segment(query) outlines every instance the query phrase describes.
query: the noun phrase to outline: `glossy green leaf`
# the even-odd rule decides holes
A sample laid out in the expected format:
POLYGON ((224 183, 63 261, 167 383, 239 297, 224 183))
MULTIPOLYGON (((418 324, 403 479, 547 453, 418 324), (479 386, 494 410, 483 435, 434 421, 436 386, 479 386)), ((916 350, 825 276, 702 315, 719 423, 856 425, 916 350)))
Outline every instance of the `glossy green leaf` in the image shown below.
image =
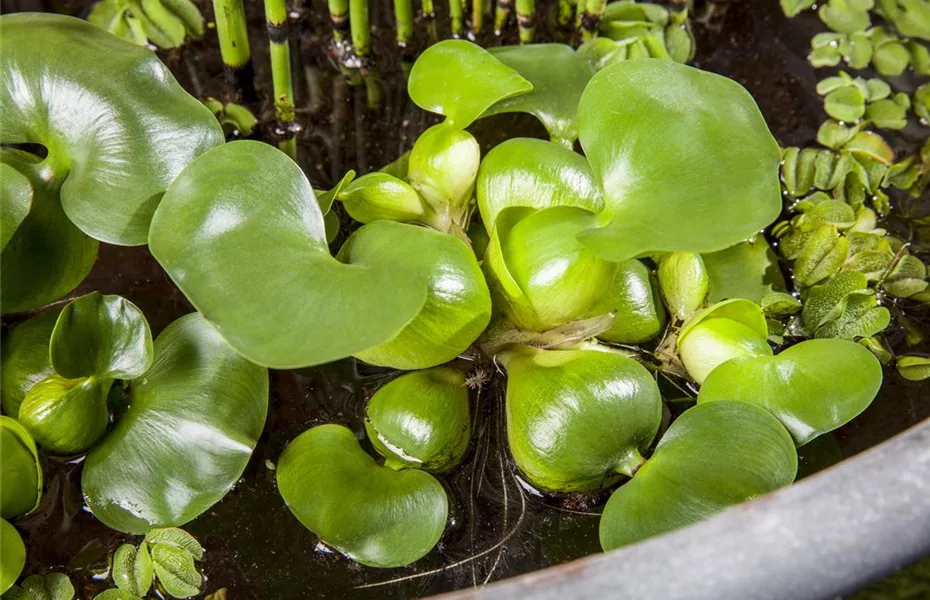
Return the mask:
POLYGON ((200 545, 196 538, 187 532, 181 529, 173 527, 165 527, 163 528, 153 528, 146 532, 145 536, 145 540, 149 545, 162 544, 179 547, 187 551, 193 556, 195 560, 201 560, 204 554, 204 550, 200 545))
POLYGON ((3 549, 0 553, 0 593, 6 593, 19 577, 24 567, 26 555, 26 548, 18 532, 6 519, 0 518, 0 545, 3 549))
POLYGON ((514 138, 501 143, 489 152, 482 161, 479 169, 476 188, 477 204, 485 227, 490 235, 500 212, 508 207, 521 206, 542 209, 557 206, 571 206, 585 209, 593 213, 598 213, 605 207, 600 187, 584 157, 578 153, 554 143, 528 138, 514 138))
POLYGON ((608 313, 614 313, 614 324, 610 329, 597 335, 598 339, 610 342, 626 344, 638 344, 652 340, 662 332, 667 320, 667 315, 658 290, 650 275, 649 271, 643 263, 633 259, 618 264, 614 279, 609 289, 590 311, 590 317, 608 313))
POLYGON ((867 408, 877 394, 882 382, 882 368, 875 356, 860 344, 834 338, 802 341, 773 357, 756 357, 733 360, 718 367, 705 381, 698 397, 698 404, 720 401, 736 400, 756 404, 768 410, 782 422, 799 446, 850 421, 867 408))
POLYGON ((816 0, 780 0, 780 5, 785 15, 790 18, 795 16, 805 10, 814 6, 816 0))
POLYGON ((431 474, 415 469, 398 471, 377 465, 361 448, 354 434, 345 427, 330 424, 315 427, 298 436, 282 453, 276 469, 279 491, 293 514, 325 543, 361 564, 383 568, 407 565, 425 556, 437 543, 445 527, 448 513, 448 501, 443 487, 431 474))
POLYGON ((581 208, 560 206, 537 211, 516 206, 505 210, 498 219, 483 264, 497 309, 502 311, 516 326, 526 330, 541 331, 554 328, 584 316, 608 290, 616 273, 616 264, 598 257, 591 249, 580 242, 577 235, 595 223, 595 216, 581 208))
POLYGON ((479 46, 465 40, 446 40, 431 46, 423 52, 414 64, 408 80, 408 93, 413 102, 425 110, 447 116, 448 123, 460 129, 467 127, 487 109, 501 100, 529 92, 533 89, 532 84, 511 68, 479 46))
POLYGON ((50 309, 22 323, 4 335, 0 344, 0 396, 4 412, 14 418, 18 416, 20 406, 28 391, 37 383, 54 373, 49 358, 49 341, 61 309, 50 309))
POLYGON ((92 292, 69 303, 61 312, 50 340, 50 360, 55 371, 63 377, 73 379, 90 376, 102 379, 114 379, 131 380, 141 375, 151 366, 153 350, 151 334, 148 323, 140 310, 128 300, 116 295, 102 295, 98 292, 92 292))
POLYGON ((394 468, 414 467, 437 473, 448 470, 460 462, 469 445, 471 433, 471 419, 468 390, 465 384, 465 374, 460 370, 447 366, 403 374, 381 388, 373 395, 366 408, 365 428, 370 441, 377 451, 387 459, 385 464, 394 468))
POLYGON ((503 46, 490 49, 492 55, 506 65, 512 68, 532 84, 532 91, 502 100, 491 106, 483 115, 489 115, 514 112, 524 112, 532 114, 541 121, 554 141, 558 141, 570 148, 577 136, 576 114, 581 94, 594 73, 594 69, 584 57, 565 44, 534 44, 519 46, 503 46))
POLYGON ((926 357, 909 355, 897 356, 895 363, 898 371, 903 378, 913 381, 921 381, 930 378, 930 358, 926 357))
POLYGON ((21 13, 4 16, 0 66, 4 81, 16 83, 2 87, 0 125, 4 143, 37 143, 46 146, 49 156, 43 163, 56 177, 65 178, 61 188, 61 207, 73 223, 91 237, 115 244, 138 245, 146 243, 150 220, 162 194, 187 163, 210 148, 224 142, 221 128, 209 110, 182 89, 152 51, 124 41, 80 19, 52 14, 21 13))
POLYGON ((551 351, 519 347, 498 355, 508 374, 506 405, 508 443, 516 464, 533 486, 552 491, 587 491, 612 485, 623 475, 630 476, 643 461, 642 456, 657 433, 662 413, 661 395, 654 379, 644 367, 630 358, 608 351, 586 350, 551 351))
POLYGON ((11 519, 29 513, 38 505, 41 498, 43 481, 42 471, 35 442, 29 432, 17 421, 7 416, 0 416, 0 518, 11 519))
POLYGON ((760 306, 754 302, 744 299, 729 299, 717 303, 698 312, 683 325, 679 335, 679 340, 685 337, 691 329, 706 320, 713 319, 728 319, 739 323, 745 326, 761 337, 765 337, 767 333, 767 327, 764 314, 760 306))
POLYGON ((671 314, 680 320, 685 320, 703 306, 708 292, 709 280, 708 274, 700 255, 689 252, 671 252, 666 254, 660 259, 658 267, 658 281, 660 290, 666 306, 671 314))
POLYGON ((342 194, 344 189, 355 181, 355 170, 349 170, 332 189, 324 191, 315 191, 316 200, 320 206, 321 212, 325 215, 330 212, 333 202, 342 194))
POLYGON ((66 379, 57 374, 53 374, 34 385, 24 399, 20 407, 18 418, 29 431, 43 450, 64 455, 77 454, 87 450, 103 436, 109 422, 107 403, 110 382, 100 380, 94 377, 74 379, 66 379))
POLYGON ((75 598, 75 591, 67 575, 60 573, 50 573, 46 575, 32 575, 26 578, 20 586, 14 586, 4 596, 4 600, 71 600, 75 598))
POLYGON ((266 370, 249 362, 233 351, 202 317, 195 313, 178 319, 162 332, 155 342, 155 359, 151 369, 131 386, 129 410, 119 417, 113 430, 87 457, 82 474, 82 488, 87 505, 98 519, 113 529, 140 534, 153 527, 178 526, 190 521, 217 502, 231 489, 243 472, 264 425, 268 399, 268 378, 266 370))
POLYGON ((759 235, 748 241, 742 242, 722 251, 701 255, 709 278, 708 302, 714 303, 731 298, 742 298, 758 303, 769 293, 784 291, 786 287, 785 281, 778 264, 778 258, 763 236, 759 235))
POLYGON ((418 369, 432 367, 451 360, 466 350, 478 337, 490 321, 491 297, 473 252, 464 242, 452 236, 423 227, 386 221, 376 221, 356 231, 342 247, 337 258, 348 264, 367 266, 377 272, 395 272, 403 270, 417 274, 427 287, 427 299, 417 316, 392 339, 382 344, 354 353, 356 357, 372 364, 402 369, 418 369))
POLYGON ((154 571, 160 584, 170 596, 177 598, 186 598, 199 594, 203 579, 201 574, 197 571, 192 554, 183 548, 167 544, 155 543, 151 549, 151 554, 154 571))
POLYGON ((666 61, 644 60, 619 63, 596 74, 583 93, 578 112, 580 141, 605 194, 604 227, 583 233, 582 240, 603 256, 617 261, 649 252, 664 251, 715 252, 734 245, 773 222, 782 208, 778 173, 781 154, 750 94, 735 82, 715 74, 666 61))
POLYGON ((375 172, 362 176, 343 188, 338 197, 349 215, 355 220, 361 223, 369 223, 376 220, 411 221, 424 221, 427 213, 418 193, 406 182, 385 173, 375 172))
POLYGON ((252 361, 279 369, 328 363, 395 338, 422 308, 427 294, 421 275, 399 266, 385 272, 366 266, 341 264, 329 255, 321 212, 303 172, 285 154, 266 144, 239 140, 210 151, 190 164, 169 188, 152 222, 150 250, 187 297, 232 347, 252 361))
POLYGON ((33 197, 32 186, 28 178, 12 166, 6 163, 0 163, 0 251, 4 250, 16 230, 25 219, 31 208, 33 197))
POLYGON ((21 151, 4 148, 0 152, 1 163, 11 165, 30 180, 34 194, 30 212, 15 231, 0 256, 0 309, 5 314, 36 309, 58 299, 77 287, 90 271, 96 259, 98 242, 87 236, 69 220, 62 208, 59 190, 61 179, 48 180, 42 173, 44 165, 38 157, 21 151))
POLYGON ((145 541, 137 547, 131 544, 122 544, 114 554, 112 560, 112 578, 119 589, 135 596, 142 597, 146 595, 152 584, 154 572, 152 560, 149 551, 149 546, 145 541))
POLYGON ((837 273, 849 256, 849 244, 847 238, 838 234, 837 229, 834 225, 824 224, 815 230, 805 244, 803 250, 794 265, 794 278, 803 285, 812 286, 837 273))
POLYGON ((653 454, 630 481, 614 492, 604 509, 600 524, 601 546, 607 551, 691 524, 714 515, 729 507, 771 492, 788 485, 794 480, 797 470, 797 453, 790 437, 782 425, 764 410, 743 402, 719 402, 692 407, 675 420, 660 441, 653 454))

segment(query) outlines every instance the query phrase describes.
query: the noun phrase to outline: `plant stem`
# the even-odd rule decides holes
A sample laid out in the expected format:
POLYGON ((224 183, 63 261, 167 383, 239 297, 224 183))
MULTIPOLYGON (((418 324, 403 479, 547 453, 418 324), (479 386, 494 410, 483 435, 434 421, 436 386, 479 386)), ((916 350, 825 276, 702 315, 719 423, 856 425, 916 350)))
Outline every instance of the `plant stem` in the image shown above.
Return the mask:
POLYGON ((430 43, 435 43, 438 39, 437 30, 435 20, 435 12, 433 0, 422 0, 422 5, 421 12, 423 20, 427 22, 427 27, 430 43))
POLYGON ((536 0, 516 0, 516 8, 520 42, 522 44, 532 43, 535 37, 536 19, 536 0))
POLYGON ((514 0, 497 0, 495 11, 494 30, 496 35, 500 36, 502 32, 505 28, 510 15, 512 13, 514 0))
POLYGON ((483 27, 484 16, 487 0, 473 0, 472 11, 472 33, 477 36, 481 31, 483 27))
POLYGON ((464 31, 464 23, 463 0, 449 0, 449 8, 451 23, 451 30, 454 37, 461 37, 464 31))
POLYGON ((362 59, 369 55, 371 46, 370 37, 369 10, 368 0, 349 0, 350 14, 350 22, 352 42, 357 56, 362 59))
POLYGON ((328 5, 333 31, 334 39, 338 44, 344 41, 349 30, 349 9, 348 0, 328 0, 328 5))
POLYGON ((258 99, 254 84, 254 76, 248 39, 244 8, 242 0, 213 0, 216 28, 219 41, 221 57, 223 61, 227 78, 230 83, 241 95, 243 101, 248 104, 256 103, 258 99))
POLYGON ((575 11, 575 0, 559 0, 558 11, 558 24, 563 27, 567 26, 572 23, 575 11))
POLYGON ((596 37, 601 19, 608 0, 579 0, 577 17, 583 42, 596 37), (583 3, 584 11, 580 10, 583 3))
POLYGON ((394 4, 397 33, 397 42, 400 47, 404 48, 408 46, 413 39, 414 33, 414 18, 412 0, 394 0, 394 4))
POLYGON ((269 40, 275 109, 278 126, 278 132, 282 137, 278 147, 296 161, 297 157, 294 97, 291 67, 289 26, 288 22, 286 0, 265 0, 264 2, 269 40))

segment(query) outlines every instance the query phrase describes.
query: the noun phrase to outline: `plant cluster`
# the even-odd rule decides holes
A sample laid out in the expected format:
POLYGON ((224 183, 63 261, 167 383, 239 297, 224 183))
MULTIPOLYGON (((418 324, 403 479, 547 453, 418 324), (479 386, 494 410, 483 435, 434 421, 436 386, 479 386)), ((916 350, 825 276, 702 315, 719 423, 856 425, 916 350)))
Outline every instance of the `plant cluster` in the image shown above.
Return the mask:
MULTIPOLYGON (((3 311, 38 309, 73 290, 93 264, 97 241, 147 246, 197 312, 176 320, 154 340, 140 310, 123 298, 90 293, 24 321, 3 341, 1 370, 3 519, 13 519, 34 510, 42 492, 41 453, 83 454, 82 490, 89 510, 106 526, 148 538, 116 552, 113 597, 145 596, 154 574, 169 595, 193 593, 199 546, 175 531, 220 500, 240 477, 264 425, 268 402, 268 370, 309 367, 349 357, 404 372, 375 393, 366 407, 365 431, 379 458, 365 451, 354 432, 336 423, 314 426, 287 445, 275 469, 279 491, 293 515, 326 543, 359 563, 382 568, 410 564, 430 552, 446 529, 450 503, 439 477, 459 464, 471 444, 473 412, 466 383, 473 364, 507 372, 504 406, 509 453, 526 484, 547 493, 612 491, 600 521, 600 539, 606 551, 685 525, 790 484, 797 474, 797 448, 851 421, 871 403, 882 382, 882 367, 868 348, 851 340, 876 334, 885 315, 864 271, 839 272, 853 243, 863 252, 893 253, 879 280, 885 293, 913 291, 917 265, 877 227, 877 189, 893 167, 872 133, 836 122, 828 151, 796 151, 792 173, 798 214, 776 228, 782 250, 796 246, 795 279, 805 288, 802 303, 789 292, 762 232, 781 214, 780 150, 749 93, 730 79, 679 64, 693 52, 686 26, 656 9, 621 1, 603 24, 616 37, 579 48, 548 44, 488 51, 459 39, 436 44, 422 54, 410 72, 408 94, 417 105, 446 119, 420 135, 410 152, 376 173, 346 175, 334 189, 318 193, 286 152, 256 141, 225 142, 215 113, 184 93, 154 55, 75 18, 45 15, 4 15, 0 73, 23 86, 1 88, 3 142, 44 145, 48 157, 3 148, 3 311), (509 139, 483 156, 468 127, 477 119, 511 111, 537 116, 552 139, 509 139), (699 390, 692 406, 665 428, 658 374, 699 390), (333 256, 337 200, 358 225, 333 256), (802 325, 813 339, 782 347, 802 325)), ((19 551, 3 557, 3 582, 12 585, 22 567, 19 551)), ((880 103, 882 90, 866 81, 863 88, 880 103)), ((18 533, 3 521, 4 547, 18 533)))

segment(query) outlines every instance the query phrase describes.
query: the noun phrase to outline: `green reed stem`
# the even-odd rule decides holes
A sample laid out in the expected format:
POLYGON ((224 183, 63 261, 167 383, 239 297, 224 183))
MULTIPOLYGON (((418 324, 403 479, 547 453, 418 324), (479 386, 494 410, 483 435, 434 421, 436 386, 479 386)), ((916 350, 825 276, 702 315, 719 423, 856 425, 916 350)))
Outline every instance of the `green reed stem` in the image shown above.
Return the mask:
POLYGON ((536 18, 536 0, 516 0, 516 9, 520 43, 525 44, 531 43, 535 40, 536 18))
POLYGON ((265 0, 264 3, 270 47, 270 52, 275 109, 279 133, 282 137, 278 147, 296 161, 297 157, 294 97, 291 67, 289 26, 287 15, 286 0, 265 0))
POLYGON ((369 8, 368 0, 349 0, 350 14, 350 23, 352 42, 357 56, 361 58, 367 57, 370 53, 371 45, 370 37, 369 8))
POLYGON ((494 30, 496 35, 500 36, 507 24, 510 15, 513 11, 513 7, 514 0, 497 0, 495 9, 494 30))
POLYGON ((575 0, 559 0, 557 21, 559 25, 564 27, 570 25, 573 19, 575 11, 575 0))
POLYGON ((430 42, 435 43, 438 39, 437 29, 435 20, 435 12, 433 0, 422 0, 422 18, 427 24, 427 29, 430 42))
POLYGON ((254 86, 254 79, 244 8, 242 0, 213 0, 216 28, 219 42, 221 57, 225 67, 227 79, 241 94, 244 102, 251 103, 258 101, 254 86))
POLYGON ((454 37, 461 37, 464 32, 464 19, 463 0, 449 0, 449 8, 451 23, 451 30, 454 37))
POLYGON ((586 41, 597 37, 598 28, 608 0, 579 0, 578 7, 578 23, 582 38, 582 40, 586 41), (585 8, 581 11, 582 6, 585 8))
POLYGON ((472 33, 477 36, 483 28, 484 16, 486 10, 487 0, 473 0, 472 9, 472 33))
POLYGON ((414 38, 414 16, 412 0, 394 0, 394 4, 397 33, 397 42, 399 46, 404 47, 408 46, 414 38))
POLYGON ((328 6, 333 30, 334 38, 337 43, 343 42, 346 38, 349 31, 349 5, 348 0, 328 0, 328 6))

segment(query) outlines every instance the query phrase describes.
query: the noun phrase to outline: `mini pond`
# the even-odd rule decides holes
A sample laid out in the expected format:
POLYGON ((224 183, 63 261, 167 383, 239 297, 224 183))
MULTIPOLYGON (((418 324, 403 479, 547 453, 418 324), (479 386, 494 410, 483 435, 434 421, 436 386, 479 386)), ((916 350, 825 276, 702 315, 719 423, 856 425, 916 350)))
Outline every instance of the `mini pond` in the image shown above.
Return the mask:
MULTIPOLYGON (((327 362, 315 367, 269 369, 269 401, 265 420, 246 400, 236 407, 236 436, 245 446, 255 445, 250 457, 237 459, 243 475, 231 478, 232 490, 223 495, 224 481, 214 484, 217 502, 200 502, 205 512, 182 526, 205 548, 196 566, 205 578, 201 588, 204 595, 225 588, 228 598, 414 598, 463 588, 471 588, 601 552, 605 537, 602 515, 613 490, 638 470, 655 451, 655 444, 670 429, 690 426, 684 414, 694 409, 699 388, 707 399, 697 404, 704 413, 738 399, 759 403, 784 423, 784 427, 765 410, 752 413, 779 440, 765 469, 769 480, 760 489, 734 491, 729 505, 801 479, 870 448, 930 416, 930 392, 914 373, 926 368, 927 303, 920 282, 927 278, 917 267, 910 271, 897 267, 927 258, 926 226, 920 220, 929 214, 926 193, 910 195, 907 168, 921 166, 919 159, 901 168, 897 186, 876 184, 859 200, 850 182, 829 186, 840 160, 856 152, 880 163, 901 164, 909 156, 918 157, 928 129, 912 105, 906 112, 904 128, 872 126, 888 144, 893 157, 869 135, 852 140, 859 132, 838 125, 828 132, 819 128, 828 117, 824 111, 856 110, 858 101, 831 94, 836 90, 856 88, 865 112, 901 91, 914 98, 920 85, 929 80, 911 64, 899 76, 880 72, 895 67, 867 62, 864 69, 849 69, 850 81, 817 84, 839 70, 831 67, 829 52, 816 53, 822 67, 814 69, 807 58, 812 55, 811 38, 828 30, 814 11, 790 19, 774 4, 695 2, 688 25, 692 29, 696 54, 688 57, 687 41, 678 40, 678 56, 692 65, 733 79, 749 91, 767 125, 782 148, 794 146, 800 151, 786 154, 779 193, 785 196, 780 216, 776 210, 753 227, 752 216, 719 213, 719 236, 735 235, 733 243, 765 227, 764 233, 742 248, 745 261, 706 251, 700 234, 683 225, 636 239, 641 227, 632 232, 619 226, 609 239, 591 245, 598 257, 576 244, 562 253, 575 252, 581 273, 568 283, 572 293, 601 297, 597 278, 615 279, 615 267, 604 264, 612 251, 624 256, 646 256, 641 273, 631 266, 626 276, 652 290, 655 305, 641 307, 639 331, 621 330, 596 318, 620 307, 595 308, 583 313, 551 310, 547 295, 557 283, 535 288, 527 275, 537 257, 518 265, 508 252, 528 239, 542 240, 563 234, 557 228, 567 226, 573 233, 607 224, 590 220, 592 206, 576 205, 549 220, 517 214, 507 204, 522 206, 506 196, 510 183, 494 178, 518 167, 541 163, 549 149, 533 154, 544 143, 512 140, 518 136, 563 142, 560 146, 584 147, 595 173, 610 167, 598 166, 597 144, 611 144, 600 110, 577 122, 561 117, 558 102, 577 106, 584 79, 573 98, 558 97, 547 109, 534 110, 518 103, 526 79, 537 82, 539 62, 552 59, 552 69, 571 67, 547 56, 527 59, 525 64, 516 53, 507 57, 521 37, 528 38, 530 22, 524 13, 519 28, 513 16, 500 38, 493 31, 494 11, 484 15, 484 28, 472 37, 484 47, 504 45, 508 50, 464 56, 457 68, 448 56, 424 77, 425 63, 413 68, 414 60, 434 34, 437 40, 450 37, 460 18, 464 29, 474 24, 470 3, 461 17, 444 2, 436 6, 435 20, 417 17, 407 48, 397 48, 396 16, 389 4, 371 3, 370 57, 361 57, 365 67, 363 78, 357 69, 359 59, 347 42, 352 38, 346 28, 335 29, 346 38, 345 44, 333 44, 333 27, 326 4, 304 2, 289 7, 295 127, 270 99, 279 93, 273 88, 271 63, 280 49, 269 43, 262 5, 249 2, 245 9, 254 73, 224 66, 215 31, 207 26, 201 39, 189 39, 180 48, 160 49, 158 55, 184 89, 197 99, 215 99, 208 107, 223 123, 228 140, 245 137, 256 141, 223 145, 225 149, 241 149, 241 156, 219 156, 215 149, 193 163, 203 174, 196 177, 187 169, 180 177, 187 193, 168 190, 143 247, 101 243, 91 272, 71 291, 72 286, 41 303, 51 309, 3 310, 4 350, 7 351, 15 328, 36 315, 64 308, 67 320, 57 316, 51 362, 62 377, 121 381, 96 393, 109 394, 109 405, 119 424, 129 409, 145 405, 144 386, 153 386, 158 393, 158 369, 169 361, 160 349, 170 345, 164 340, 146 349, 145 329, 156 339, 165 331, 183 339, 183 332, 205 326, 211 348, 222 346, 223 337, 240 353, 229 351, 216 361, 217 380, 227 381, 224 398, 262 394, 261 373, 239 354, 278 367, 327 362), (292 232, 286 231, 287 218, 256 237, 268 255, 251 271, 220 272, 225 266, 245 264, 256 252, 239 241, 217 260, 210 254, 209 240, 190 244, 197 236, 187 218, 194 198, 208 198, 210 191, 198 192, 198 181, 215 174, 214 189, 273 190, 276 179, 286 179, 295 190, 302 185, 301 170, 316 192, 339 189, 329 215, 337 216, 342 226, 331 240, 332 253, 346 263, 389 261, 392 250, 411 261, 420 257, 427 266, 445 252, 446 239, 469 237, 476 249, 490 243, 482 270, 470 275, 489 282, 495 313, 506 315, 520 330, 505 327, 487 333, 470 348, 487 323, 487 308, 473 299, 465 303, 475 314, 464 315, 461 347, 453 345, 438 362, 449 364, 450 372, 401 388, 400 371, 434 366, 417 361, 417 351, 408 353, 395 340, 335 348, 337 336, 383 336, 405 305, 395 289, 416 287, 404 275, 383 276, 377 285, 356 288, 338 302, 297 286, 286 276, 259 287, 268 287, 265 299, 281 296, 257 312, 262 315, 261 327, 243 327, 256 317, 224 309, 232 303, 247 311, 249 302, 225 301, 224 291, 245 285, 248 278, 296 272, 320 257, 292 252, 292 232), (434 496, 446 498, 447 516, 438 520, 442 537, 408 557, 389 557, 388 562, 411 565, 376 568, 345 557, 332 547, 345 546, 361 562, 378 563, 297 508, 309 479, 325 480, 323 469, 282 484, 282 452, 311 428, 324 424, 342 424, 362 443, 344 437, 340 450, 324 455, 320 463, 341 465, 339 473, 351 470, 347 456, 356 451, 402 463, 412 456, 378 433, 378 419, 370 406, 378 389, 396 393, 378 395, 382 403, 401 403, 432 385, 468 390, 468 399, 457 413, 448 407, 453 401, 438 390, 444 423, 455 423, 460 435, 435 462, 424 462, 423 469, 402 469, 399 472, 423 474, 434 496), (594 380, 611 372, 620 384, 637 383, 657 393, 634 418, 624 411, 624 420, 609 421, 621 409, 609 406, 592 420, 605 422, 610 433, 627 430, 630 441, 615 451, 630 459, 603 458, 617 473, 607 476, 594 462, 560 467, 558 449, 540 459, 539 444, 514 442, 513 423, 520 423, 520 411, 505 409, 505 397, 522 398, 531 406, 543 393, 536 388, 566 386, 573 378, 594 380), (773 355, 793 365, 790 352, 799 353, 802 339, 830 344, 845 339, 876 340, 858 343, 843 341, 815 354, 811 362, 827 364, 849 351, 851 366, 836 366, 828 375, 832 407, 842 406, 849 416, 810 414, 803 407, 775 406, 784 396, 790 396, 790 387, 769 399, 759 399, 758 387, 747 392, 732 383, 766 379, 765 365, 707 364, 708 346, 720 333, 709 321, 731 333, 741 350, 732 356, 773 355), (388 170, 384 182, 371 178, 370 174, 398 160, 428 130, 448 136, 461 134, 442 129, 443 114, 454 124, 465 122, 478 145, 485 172, 478 174, 477 211, 467 182, 458 211, 437 212, 424 174, 432 164, 420 167, 420 184, 407 167, 388 170), (487 70, 508 64, 492 82, 499 82, 511 76, 510 86, 483 107, 445 103, 438 81, 453 80, 442 73, 460 68, 463 80, 476 60, 489 60, 487 70), (847 268, 847 259, 833 269, 829 266, 838 239, 860 244, 856 232, 873 232, 879 226, 910 245, 876 245, 863 251, 891 255, 877 270, 847 268), (405 251, 416 247, 416 236, 405 229, 393 233, 384 221, 421 221, 440 231, 430 238, 429 252, 405 251), (82 316, 120 313, 123 324, 134 334, 104 335, 82 322, 82 316), (597 353, 597 362, 572 367, 573 354, 591 351, 566 348, 598 335, 612 351, 597 353), (501 223, 499 215, 515 215, 509 231, 496 233, 492 227, 483 238, 467 225, 472 211, 486 221, 501 223), (340 318, 328 325, 298 310, 303 305, 330 304, 340 318), (814 259, 803 257, 812 232, 827 227, 832 235, 814 259), (541 385, 524 373, 540 366, 538 355, 557 357, 544 365, 553 371, 541 385), (387 196, 386 181, 400 189, 389 209, 402 211, 402 218, 369 200, 387 196), (256 330, 274 328, 277 336, 290 335, 284 348, 299 358, 280 357, 281 336, 269 341, 256 330), (362 230, 392 234, 391 242, 366 245, 362 230), (705 254, 696 268, 692 254, 674 246, 684 238, 705 254), (210 322, 176 321, 194 310, 190 297, 210 322), (249 109, 258 119, 250 133, 235 131, 251 123, 238 109, 249 109), (709 271, 709 289, 694 284, 693 272, 709 271), (521 296, 508 295, 507 276, 520 283, 521 296), (282 159, 279 151, 295 153, 300 170, 282 159), (738 295, 753 296, 754 303, 721 302, 738 295), (421 87, 416 103, 407 95, 419 77, 421 87), (886 192, 892 212, 881 216, 881 198, 886 192), (830 149, 832 156, 815 156, 804 148, 830 149), (223 173, 227 160, 241 167, 237 173, 223 173), (726 368, 758 369, 747 374, 724 373, 726 368), (279 310, 295 307, 283 327, 279 310), (309 330, 328 337, 326 343, 314 343, 309 330), (868 80, 888 79, 888 93, 868 80), (762 297, 779 288, 780 280, 787 295, 762 297), (804 311, 790 292, 803 291, 804 311), (878 220, 871 224, 859 209, 867 208, 878 220), (882 370, 877 359, 893 354, 899 361, 887 360, 882 370), (496 114, 468 123, 488 108, 496 114), (819 313, 812 297, 830 305, 819 313), (668 235, 670 246, 649 245, 668 235), (357 173, 354 181, 341 181, 350 169, 357 173), (107 342, 119 338, 119 348, 106 350, 107 342), (649 371, 625 356, 632 352, 649 371), (883 371, 881 389, 871 387, 883 371), (826 198, 808 192, 824 189, 826 198), (854 222, 846 223, 846 206, 854 222), (665 335, 669 323, 676 336, 665 335), (330 360, 337 355, 360 357, 330 360), (419 107, 431 103, 432 113, 419 107), (629 421, 640 421, 634 432, 629 421), (706 305, 708 313, 694 317, 706 305), (377 296, 379 307, 366 294, 377 296)), ((78 427, 88 438, 50 452, 68 426, 57 426, 54 419, 19 416, 43 450, 40 458, 44 482, 40 503, 28 514, 12 521, 27 547, 24 574, 67 573, 79 598, 90 598, 114 586, 108 561, 123 543, 139 544, 147 527, 87 509, 88 470, 99 471, 104 460, 83 456, 101 438, 98 449, 117 444, 112 423, 105 435, 91 427, 78 427)), ((626 60, 600 50, 601 68, 606 62, 628 62, 634 47, 657 53, 646 43, 623 44, 629 33, 665 9, 649 9, 648 13, 625 14, 609 5, 599 41, 618 44, 626 60)), ((572 27, 556 25, 563 6, 558 3, 539 3, 533 33, 536 42, 570 41, 572 27)), ((771 151, 744 165, 748 174, 757 165, 772 176, 742 177, 743 188, 764 196, 766 186, 778 188, 778 149, 771 166, 771 151)), ((93 2, 49 6, 33 2, 4 2, 4 12, 43 11, 87 17, 93 2)), ((134 223, 95 223, 92 214, 80 229, 88 234, 95 226, 100 238, 117 241, 134 223)), ((644 152, 655 148, 649 164, 661 163, 676 140, 660 136, 644 141, 644 152)), ((647 462, 638 480, 647 499, 662 497, 662 491, 646 472, 661 469, 659 461, 647 462)), ((638 535, 623 527, 606 535, 615 547, 658 532, 666 525, 638 535)), ((729 140, 749 156, 767 140, 741 132, 729 140)), ((899 114, 887 103, 860 117, 874 122, 893 123, 899 114)), ((68 142, 46 141, 47 149, 28 144, 16 144, 20 150, 54 157, 68 142)), ((584 202, 598 202, 596 190, 584 197, 582 180, 572 181, 569 188, 584 202)), ((743 109, 742 98, 720 97, 706 101, 712 110, 718 101, 743 109)), ((908 53, 921 32, 899 32, 908 53)), ((723 159, 696 157, 692 164, 712 169, 723 159)), ((463 151, 450 164, 467 172, 469 153, 463 151)), ((686 113, 701 109, 702 98, 691 98, 681 109, 686 113)), ((585 450, 590 459, 600 446, 611 445, 611 439, 597 440, 585 450)), ((213 6, 197 3, 207 22, 213 21, 213 6)), ((605 105, 616 91, 607 86, 596 104, 605 105)), ((715 78, 694 85, 705 90, 719 84, 715 78)), ((533 406, 519 431, 530 431, 533 406)), ((630 92, 627 104, 649 101, 630 92)), ((832 42, 851 53, 849 39, 832 42)), ((677 38, 664 33, 667 51, 677 38)), ((874 16, 876 23, 894 23, 890 17, 874 16)), ((804 390, 809 394, 828 394, 815 386, 804 390)), ((130 469, 121 466, 116 452, 112 470, 130 469)), ((440 343, 441 334, 418 338, 440 343)), ((420 536, 419 524, 403 533, 420 536)), ((756 442, 735 438, 736 447, 756 442)), ((528 192, 512 185, 514 197, 528 192)), ((651 80, 647 69, 638 75, 644 81, 651 80)), ((926 172, 913 176, 926 185, 926 172)), ((339 488, 338 476, 325 487, 339 488)), ((643 391, 631 395, 642 405, 643 391)), ((149 35, 149 43, 169 42, 149 35)), ((269 220, 273 211, 255 212, 269 220)), ((155 417, 142 415, 140 422, 152 422, 155 417)), ((615 522, 631 523, 634 519, 619 517, 615 522)), ((627 127, 635 127, 635 119, 627 117, 627 127)), ((856 27, 841 34, 852 38, 856 27)), ((652 193, 661 194, 662 179, 652 193)), ((204 430, 190 435, 204 439, 204 430)), ((11 415, 4 397, 4 414, 11 415)), ((517 2, 516 12, 528 10, 517 2)), ((674 463, 674 447, 667 454, 674 463)))

